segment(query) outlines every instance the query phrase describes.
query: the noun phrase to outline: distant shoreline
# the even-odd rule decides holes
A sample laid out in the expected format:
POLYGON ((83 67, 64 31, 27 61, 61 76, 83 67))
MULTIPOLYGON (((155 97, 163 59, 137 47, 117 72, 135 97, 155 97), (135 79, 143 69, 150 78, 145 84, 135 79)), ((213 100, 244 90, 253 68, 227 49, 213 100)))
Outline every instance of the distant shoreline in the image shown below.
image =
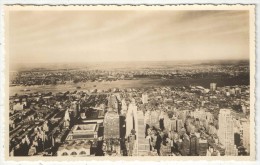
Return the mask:
POLYGON ((13 72, 23 70, 33 70, 35 69, 50 70, 54 68, 59 69, 77 69, 88 68, 100 66, 105 67, 112 69, 118 66, 118 64, 122 68, 131 66, 136 65, 139 67, 142 67, 142 65, 148 65, 149 68, 158 67, 158 66, 167 68, 167 66, 173 67, 176 65, 184 66, 185 65, 212 65, 212 64, 216 65, 237 64, 245 64, 249 65, 250 60, 246 59, 235 59, 231 60, 187 60, 165 61, 99 61, 75 62, 76 63, 71 62, 59 63, 60 62, 54 63, 22 63, 18 62, 10 63, 9 72, 13 72))
POLYGON ((234 78, 216 79, 205 79, 200 78, 202 79, 191 79, 187 80, 179 79, 148 79, 126 80, 120 80, 109 82, 90 82, 82 83, 84 82, 77 83, 73 83, 53 85, 45 85, 23 86, 15 86, 9 87, 9 95, 12 96, 16 94, 24 94, 38 92, 62 92, 79 90, 79 91, 95 89, 105 90, 114 88, 125 89, 134 88, 138 89, 142 88, 161 87, 173 87, 190 86, 188 85, 197 86, 201 86, 205 88, 209 88, 209 84, 212 82, 216 82, 218 87, 228 86, 243 85, 249 85, 249 79, 247 80, 241 80, 240 78, 238 82, 238 80, 234 78), (25 89, 29 90, 31 91, 22 91, 25 89), (77 87, 81 87, 78 90, 77 87))

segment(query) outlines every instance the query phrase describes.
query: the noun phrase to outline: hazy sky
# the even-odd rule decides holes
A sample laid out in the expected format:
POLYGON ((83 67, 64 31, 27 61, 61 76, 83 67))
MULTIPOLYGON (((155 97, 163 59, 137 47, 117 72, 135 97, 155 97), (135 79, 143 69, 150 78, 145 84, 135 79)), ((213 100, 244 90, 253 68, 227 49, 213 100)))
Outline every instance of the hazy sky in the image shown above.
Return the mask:
POLYGON ((13 62, 34 62, 38 63, 53 62, 77 62, 100 61, 129 61, 158 60, 162 61, 171 60, 202 60, 207 59, 211 60, 218 59, 249 59, 249 11, 11 11, 9 19, 10 59, 13 62))

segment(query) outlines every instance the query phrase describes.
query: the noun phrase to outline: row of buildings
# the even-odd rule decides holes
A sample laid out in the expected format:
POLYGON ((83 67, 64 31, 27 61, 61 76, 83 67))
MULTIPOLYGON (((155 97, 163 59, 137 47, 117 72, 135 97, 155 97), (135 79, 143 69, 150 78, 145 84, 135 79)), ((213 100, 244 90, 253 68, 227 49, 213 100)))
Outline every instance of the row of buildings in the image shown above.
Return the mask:
POLYGON ((81 91, 58 93, 33 93, 29 95, 18 95, 10 97, 9 131, 10 143, 10 155, 16 156, 37 155, 80 156, 141 156, 150 155, 201 156, 246 155, 250 154, 250 135, 249 130, 250 125, 249 118, 250 113, 249 104, 249 88, 245 86, 223 87, 217 87, 216 84, 211 84, 209 89, 198 86, 171 88, 167 87, 157 88, 152 88, 144 91, 139 89, 119 90, 113 90, 109 92, 101 92, 81 91), (236 92, 232 92, 234 88, 236 92))

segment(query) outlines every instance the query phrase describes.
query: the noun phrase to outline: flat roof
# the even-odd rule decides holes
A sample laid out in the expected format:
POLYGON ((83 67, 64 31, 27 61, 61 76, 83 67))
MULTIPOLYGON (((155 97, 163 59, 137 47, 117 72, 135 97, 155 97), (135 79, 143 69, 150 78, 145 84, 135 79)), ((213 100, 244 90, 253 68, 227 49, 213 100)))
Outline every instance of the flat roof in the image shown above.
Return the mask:
POLYGON ((80 131, 78 132, 83 131, 95 131, 97 124, 95 123, 87 123, 85 124, 80 124, 74 125, 73 129, 71 130, 74 132, 80 131))

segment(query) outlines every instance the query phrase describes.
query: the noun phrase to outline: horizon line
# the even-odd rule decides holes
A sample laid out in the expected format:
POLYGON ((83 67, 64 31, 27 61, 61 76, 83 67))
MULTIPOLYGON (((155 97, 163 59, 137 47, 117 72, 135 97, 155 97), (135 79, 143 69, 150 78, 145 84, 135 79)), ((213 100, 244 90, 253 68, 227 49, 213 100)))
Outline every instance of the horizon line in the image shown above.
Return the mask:
POLYGON ((79 63, 98 63, 102 62, 106 63, 113 62, 204 62, 221 61, 250 61, 250 59, 208 59, 192 60, 187 59, 185 60, 129 60, 109 61, 111 60, 103 61, 88 61, 82 62, 78 61, 74 62, 15 62, 9 63, 12 64, 12 63, 19 64, 62 64, 79 63))

